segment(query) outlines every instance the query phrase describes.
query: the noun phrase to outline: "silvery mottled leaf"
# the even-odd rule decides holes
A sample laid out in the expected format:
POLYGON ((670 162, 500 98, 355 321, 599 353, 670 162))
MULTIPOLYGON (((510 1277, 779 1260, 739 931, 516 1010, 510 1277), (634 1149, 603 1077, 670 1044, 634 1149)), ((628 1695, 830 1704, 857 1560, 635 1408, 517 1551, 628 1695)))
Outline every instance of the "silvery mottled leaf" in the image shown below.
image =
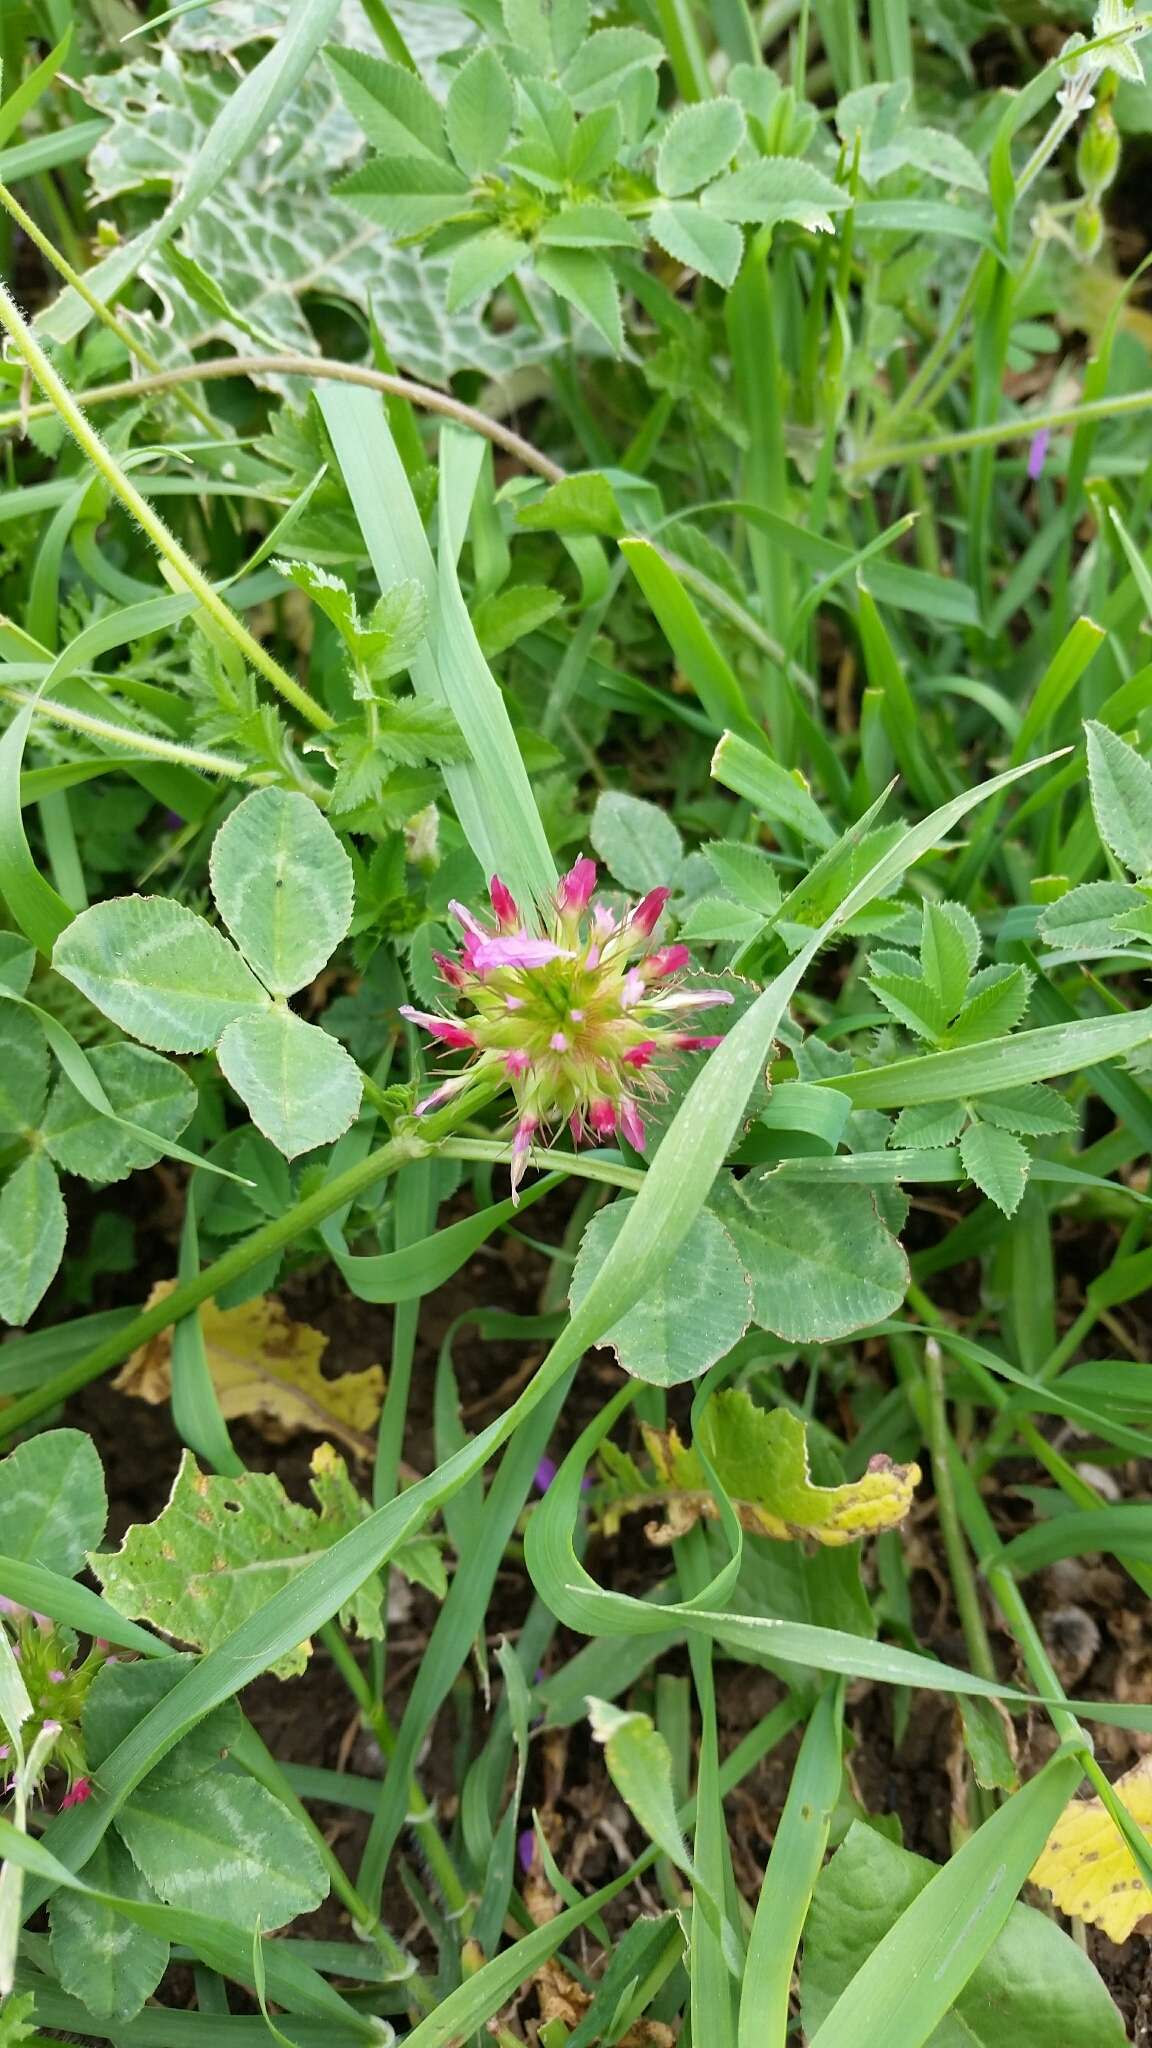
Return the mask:
POLYGON ((118 1026, 158 1050, 185 1052, 204 1050, 215 1043, 228 1023, 245 1012, 256 1013, 269 1005, 265 992, 232 944, 205 920, 174 900, 156 896, 129 896, 110 899, 78 915, 57 941, 52 964, 118 1026))
MULTIPOLYGON (((98 2021, 127 2021, 133 2019, 157 1986, 169 1961, 168 1940, 132 1922, 97 1898, 60 1887, 50 1902, 50 1952, 62 1990, 80 2000, 87 2012, 98 2021)), ((155 1901, 157 1894, 138 1870, 128 1850, 113 1829, 108 1830, 84 1865, 84 1881, 91 1889, 126 1899, 155 1901)))
POLYGON ((777 1335, 801 1343, 841 1337, 891 1314, 900 1306, 908 1281, 908 1264, 901 1247, 882 1223, 869 1189, 852 1185, 807 1186, 795 1181, 775 1182, 770 1172, 754 1171, 739 1179, 720 1177, 710 1204, 727 1229, 753 1282, 756 1321, 777 1335))
MULTIPOLYGON (((742 1337, 753 1312, 750 1283, 732 1239, 715 1216, 705 1209, 695 1221, 660 1280, 599 1342, 615 1352, 622 1367, 636 1378, 669 1386, 699 1377, 742 1337)), ((625 1197, 595 1214, 584 1233, 572 1278, 572 1306, 578 1307, 618 1235, 633 1201, 625 1197)))
POLYGON ((90 1437, 75 1429, 55 1429, 28 1439, 0 1461, 0 1555, 40 1565, 68 1578, 81 1568, 86 1552, 99 1544, 108 1512, 101 1460, 90 1437))
POLYGON ((21 1327, 31 1316, 53 1279, 63 1254, 67 1225, 65 1207, 55 1172, 44 1153, 37 1150, 25 1158, 0 1188, 0 1320, 21 1327))
MULTIPOLYGON (((148 322, 150 344, 163 361, 184 360, 216 338, 250 354, 253 331, 276 351, 317 354, 320 346, 302 305, 306 295, 336 298, 377 319, 392 357, 402 369, 438 385, 467 367, 496 377, 549 357, 566 345, 550 292, 527 280, 537 322, 516 321, 496 331, 475 309, 446 309, 452 259, 392 247, 380 227, 331 195, 333 179, 362 155, 364 137, 326 68, 317 65, 279 117, 263 148, 246 158, 185 226, 178 247, 213 280, 232 320, 216 306, 200 303, 163 255, 147 263, 141 273, 161 300, 162 320, 148 322)), ((96 202, 115 194, 174 184, 234 86, 230 73, 172 49, 159 64, 143 58, 85 81, 86 96, 111 122, 88 162, 96 202)), ((590 333, 581 323, 577 345, 586 350, 590 333)), ((596 337, 590 350, 603 355, 606 344, 596 337)), ((287 380, 261 376, 259 381, 283 387, 287 380)), ((269 16, 283 10, 266 0, 269 16)), ((371 39, 360 46, 380 53, 371 39)))

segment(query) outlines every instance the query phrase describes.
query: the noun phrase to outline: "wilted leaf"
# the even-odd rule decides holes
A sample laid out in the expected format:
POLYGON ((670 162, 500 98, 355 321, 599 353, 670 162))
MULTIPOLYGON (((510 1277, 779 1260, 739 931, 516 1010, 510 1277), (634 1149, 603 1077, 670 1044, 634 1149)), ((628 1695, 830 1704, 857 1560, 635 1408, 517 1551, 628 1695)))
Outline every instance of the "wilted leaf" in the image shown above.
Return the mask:
MULTIPOLYGON (((374 1446, 368 1434, 377 1420, 384 1394, 384 1376, 379 1364, 328 1379, 320 1366, 329 1341, 325 1334, 291 1318, 279 1300, 266 1294, 225 1310, 210 1300, 198 1310, 209 1369, 224 1418, 250 1417, 272 1441, 281 1441, 302 1429, 337 1438, 360 1457, 371 1455, 374 1446)), ((171 1390, 171 1330, 164 1330, 134 1351, 114 1383, 118 1390, 157 1406, 169 1401, 171 1390)), ((154 1287, 148 1305, 166 1297, 176 1283, 164 1281, 154 1287)))
MULTIPOLYGON (((184 1453, 168 1503, 153 1523, 132 1525, 117 1553, 90 1555, 89 1561, 109 1602, 126 1618, 147 1620, 164 1633, 206 1651, 218 1645, 370 1511, 347 1481, 342 1461, 324 1444, 314 1453, 312 1491, 323 1500, 321 1513, 291 1501, 276 1475, 250 1472, 236 1479, 201 1473, 190 1451, 184 1453)), ((381 1638, 384 1632, 380 1583, 373 1574, 341 1608, 341 1621, 363 1637, 381 1638)), ((306 1666, 312 1644, 305 1642, 270 1666, 278 1677, 298 1674, 306 1666)))
MULTIPOLYGON (((898 1525, 907 1516, 920 1475, 917 1465, 898 1466, 881 1453, 859 1479, 829 1487, 815 1485, 810 1474, 804 1422, 784 1408, 763 1409, 741 1388, 718 1393, 705 1407, 698 1440, 743 1525, 749 1532, 779 1540, 806 1537, 833 1548, 898 1525)), ((610 1512, 613 1522, 630 1507, 663 1500, 669 1513, 666 1526, 648 1529, 652 1540, 668 1542, 703 1517, 714 1518, 718 1511, 697 1447, 685 1445, 675 1428, 663 1433, 646 1425, 643 1432, 653 1471, 635 1502, 627 1497, 640 1468, 621 1470, 610 1512)))
MULTIPOLYGON (((1125 1942, 1137 1924, 1152 1911, 1152 1895, 1139 1871, 1134 1857, 1100 1798, 1073 1799, 1053 1830, 1032 1871, 1032 1881, 1048 1889, 1061 1910, 1100 1927, 1113 1942, 1125 1942)), ((1113 1790, 1152 1845, 1152 1758, 1147 1756, 1115 1782, 1113 1790)))

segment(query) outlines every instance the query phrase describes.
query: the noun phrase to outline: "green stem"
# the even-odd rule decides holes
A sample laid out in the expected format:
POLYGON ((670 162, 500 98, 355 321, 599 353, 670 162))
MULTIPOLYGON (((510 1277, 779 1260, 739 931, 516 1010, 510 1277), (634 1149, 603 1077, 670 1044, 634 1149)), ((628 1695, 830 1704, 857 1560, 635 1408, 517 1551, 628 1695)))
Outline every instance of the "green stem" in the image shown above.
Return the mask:
POLYGON ((976 1577, 957 1507, 950 1460, 951 1438, 948 1423, 941 1347, 935 1338, 929 1338, 924 1345, 924 1372, 928 1390, 927 1421, 938 1516, 953 1589, 970 1660, 978 1675, 994 1680, 997 1675, 979 1597, 976 1577))
MULTIPOLYGON (((408 1823, 417 1830, 421 1849, 451 1914, 467 1929, 467 1919, 472 1902, 437 1827, 434 1809, 414 1776, 408 1781, 408 1823)), ((374 1698, 370 1685, 337 1626, 329 1621, 319 1633, 386 1759, 395 1749, 395 1734, 383 1704, 374 1698)))
POLYGON ((247 661, 316 729, 327 730, 335 721, 253 636, 219 594, 122 469, 108 447, 93 427, 45 354, 5 286, 0 281, 0 324, 74 439, 107 485, 143 530, 174 574, 197 598, 206 612, 237 646, 247 661))
MULTIPOLYGON (((575 1176, 637 1192, 644 1185, 645 1171, 591 1155, 568 1153, 540 1147, 531 1149, 527 1156, 529 1165, 543 1172, 563 1171, 575 1176)), ((512 1148, 505 1140, 448 1138, 436 1148, 440 1156, 508 1165, 512 1158, 512 1148)))
MULTIPOLYGON (((400 376, 328 358, 294 354, 230 355, 173 367, 150 376, 89 388, 83 394, 85 406, 134 400, 184 384, 222 378, 276 374, 343 382, 375 390, 386 396, 402 398, 426 410, 448 417, 486 437, 550 483, 563 479, 564 470, 512 429, 447 393, 400 376)), ((50 403, 0 412, 0 429, 21 428, 26 421, 51 416, 56 407, 50 403)))
MULTIPOLYGON (((4 184, 0 181, 0 204, 17 223, 45 260, 84 301, 95 316, 119 341, 129 355, 134 356, 154 372, 162 372, 163 366, 159 358, 91 288, 84 277, 57 248, 4 184)), ((218 431, 218 424, 190 393, 176 386, 176 393, 183 405, 214 435, 218 431)))
POLYGON ((1069 426, 1074 428, 1106 419, 1137 416, 1152 409, 1152 389, 1143 388, 1134 392, 1121 393, 1075 406, 1028 414, 1011 421, 995 422, 945 435, 897 445, 866 448, 857 460, 846 467, 850 478, 868 476, 883 467, 1015 440, 1029 440, 1040 430, 1069 426))
POLYGON ((220 1258, 134 1318, 131 1323, 69 1367, 0 1411, 0 1442, 126 1358, 135 1349, 171 1325, 326 1218, 413 1159, 426 1155, 431 1146, 419 1137, 404 1137, 390 1141, 224 1253, 220 1258))
POLYGON ((34 704, 38 715, 110 745, 131 750, 147 757, 180 764, 199 772, 261 784, 266 778, 249 770, 244 764, 226 757, 167 741, 155 735, 142 733, 67 706, 18 687, 0 685, 0 697, 14 705, 34 704))

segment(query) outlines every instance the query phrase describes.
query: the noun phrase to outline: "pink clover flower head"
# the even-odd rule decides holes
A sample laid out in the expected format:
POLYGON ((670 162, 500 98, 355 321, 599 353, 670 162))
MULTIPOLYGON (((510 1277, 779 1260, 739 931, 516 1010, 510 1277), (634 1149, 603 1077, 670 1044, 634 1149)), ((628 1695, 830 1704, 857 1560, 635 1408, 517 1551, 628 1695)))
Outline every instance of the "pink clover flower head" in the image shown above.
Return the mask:
POLYGON ((467 1052, 467 1063, 416 1106, 422 1116, 476 1082, 510 1089, 515 1101, 511 1191, 516 1199, 534 1145, 567 1121, 574 1144, 602 1144, 618 1133, 638 1151, 646 1143, 642 1106, 667 1094, 663 1072, 681 1053, 711 1050, 720 1040, 685 1031, 688 1014, 730 1004, 734 998, 727 988, 691 989, 679 979, 691 962, 687 947, 678 943, 647 950, 670 896, 667 888, 654 889, 619 916, 604 903, 594 903, 596 864, 582 856, 561 880, 550 905, 531 930, 499 876, 490 885, 493 923, 485 923, 463 903, 449 906, 462 935, 458 954, 436 958, 442 981, 461 1007, 460 1014, 438 1016, 406 1007, 402 1013, 450 1051, 467 1052))

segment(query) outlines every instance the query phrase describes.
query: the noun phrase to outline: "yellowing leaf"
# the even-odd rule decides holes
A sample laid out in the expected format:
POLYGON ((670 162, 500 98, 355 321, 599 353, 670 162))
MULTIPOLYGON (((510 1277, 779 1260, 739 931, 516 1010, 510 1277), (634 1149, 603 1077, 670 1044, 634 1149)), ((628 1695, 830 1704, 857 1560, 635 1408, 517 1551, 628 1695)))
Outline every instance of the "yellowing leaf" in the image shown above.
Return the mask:
MULTIPOLYGON (((885 1456, 876 1456, 860 1479, 829 1487, 816 1485, 811 1478, 804 1423, 785 1409, 763 1410, 741 1389, 717 1394, 704 1411, 699 1442, 731 1500, 742 1526, 750 1532, 779 1540, 807 1537, 827 1546, 842 1546, 861 1536, 895 1527, 908 1513, 921 1472, 916 1465, 898 1466, 885 1456)), ((664 1505, 667 1520, 648 1527, 649 1540, 669 1543, 702 1517, 716 1517, 717 1509, 698 1450, 684 1444, 675 1429, 665 1433, 646 1427, 643 1434, 654 1472, 649 1480, 632 1461, 616 1454, 603 1462, 614 1484, 607 1520, 614 1525, 625 1511, 651 1503, 664 1505)))
MULTIPOLYGON (((198 1311, 208 1363, 223 1417, 250 1416, 274 1442, 303 1429, 334 1437, 361 1457, 372 1454, 370 1434, 380 1412, 385 1380, 379 1364, 329 1380, 320 1369, 328 1338, 321 1332, 293 1320, 274 1296, 262 1296, 223 1311, 210 1301, 198 1311)), ((168 1402, 171 1389, 171 1331, 164 1331, 133 1352, 114 1383, 117 1389, 156 1405, 168 1402)), ((162 1282, 153 1289, 150 1304, 169 1293, 174 1283, 162 1282)))
MULTIPOLYGON (((1152 1895, 1140 1874, 1134 1857, 1099 1797, 1072 1800, 1058 1821, 1032 1871, 1032 1881, 1048 1889, 1060 1910, 1096 1925, 1115 1943, 1127 1940, 1137 1923, 1152 1911, 1152 1895)), ((1148 1840, 1152 1844, 1152 1757, 1146 1757, 1115 1782, 1114 1791, 1148 1840)))

